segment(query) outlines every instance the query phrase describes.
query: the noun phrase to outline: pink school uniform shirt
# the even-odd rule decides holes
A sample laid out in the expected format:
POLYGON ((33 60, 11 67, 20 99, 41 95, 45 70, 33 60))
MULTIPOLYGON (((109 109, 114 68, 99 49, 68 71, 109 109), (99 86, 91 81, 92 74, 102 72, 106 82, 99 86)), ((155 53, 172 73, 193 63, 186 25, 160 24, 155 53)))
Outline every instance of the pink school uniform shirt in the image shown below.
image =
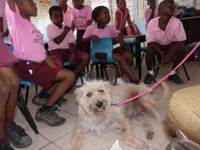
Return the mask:
POLYGON ((69 31, 64 39, 61 43, 57 44, 53 41, 54 38, 61 34, 64 30, 64 26, 61 28, 58 27, 52 23, 53 24, 49 24, 47 27, 47 35, 49 40, 48 44, 49 48, 49 51, 57 49, 69 49, 69 44, 71 43, 75 43, 75 40, 72 30, 69 31))
POLYGON ((10 35, 11 36, 14 47, 14 53, 15 57, 19 59, 31 61, 36 62, 41 62, 45 60, 46 56, 42 36, 38 29, 28 20, 22 17, 20 14, 18 7, 16 5, 16 10, 15 12, 10 9, 7 3, 6 2, 5 11, 6 17, 8 21, 8 27, 10 35))
POLYGON ((116 28, 118 23, 120 25, 118 26, 120 31, 122 31, 126 28, 126 24, 129 14, 129 10, 126 8, 124 12, 120 9, 118 7, 115 14, 118 13, 120 14, 121 22, 117 22, 117 18, 115 16, 115 24, 116 28))
POLYGON ((4 12, 5 4, 5 0, 0 0, 0 17, 4 18, 3 19, 3 25, 4 33, 6 31, 7 27, 7 23, 6 18, 4 12))
MULTIPOLYGON (((146 26, 147 28, 148 23, 149 23, 152 12, 152 9, 151 8, 147 8, 145 11, 145 16, 146 26)), ((157 17, 158 15, 158 13, 156 9, 154 12, 154 16, 153 17, 157 17)), ((152 19, 153 19, 154 18, 152 18, 152 19)))
POLYGON ((72 8, 69 6, 67 6, 67 11, 64 12, 63 10, 63 24, 66 26, 71 27, 72 25, 72 8))
POLYGON ((83 36, 83 38, 87 38, 93 35, 96 35, 100 38, 108 37, 111 38, 117 37, 119 35, 120 31, 118 31, 115 27, 110 25, 106 25, 105 28, 101 29, 103 28, 98 28, 95 22, 94 24, 90 25, 86 30, 83 36))
POLYGON ((161 17, 157 17, 151 20, 148 25, 146 35, 146 39, 147 43, 155 42, 161 45, 167 45, 173 42, 181 41, 185 41, 186 40, 186 36, 185 31, 181 22, 181 21, 176 18, 172 16, 170 19, 166 28, 165 31, 161 30, 159 27, 159 18, 161 17))
POLYGON ((76 29, 79 30, 85 30, 87 27, 87 21, 91 20, 92 14, 92 9, 89 5, 85 5, 82 9, 78 9, 74 8, 72 10, 72 20, 74 24, 76 29))

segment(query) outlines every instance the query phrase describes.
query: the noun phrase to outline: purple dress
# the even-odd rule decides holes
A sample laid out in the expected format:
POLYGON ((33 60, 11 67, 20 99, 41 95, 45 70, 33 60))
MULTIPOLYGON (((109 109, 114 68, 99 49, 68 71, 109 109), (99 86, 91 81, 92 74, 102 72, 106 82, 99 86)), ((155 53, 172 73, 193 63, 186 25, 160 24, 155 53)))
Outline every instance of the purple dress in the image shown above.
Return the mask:
POLYGON ((3 67, 8 67, 13 65, 17 60, 14 55, 10 52, 9 51, 8 47, 7 46, 3 41, 1 37, 0 38, 0 68, 3 67))

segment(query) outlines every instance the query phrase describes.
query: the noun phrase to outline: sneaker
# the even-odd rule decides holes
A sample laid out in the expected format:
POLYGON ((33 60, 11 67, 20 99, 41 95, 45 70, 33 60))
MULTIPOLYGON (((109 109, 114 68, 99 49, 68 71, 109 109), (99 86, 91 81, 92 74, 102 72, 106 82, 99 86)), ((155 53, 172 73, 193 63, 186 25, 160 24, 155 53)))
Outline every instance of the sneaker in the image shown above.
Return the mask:
POLYGON ((154 76, 148 73, 145 77, 143 81, 145 84, 151 84, 154 80, 154 76))
POLYGON ((0 144, 0 150, 13 150, 15 149, 11 147, 9 143, 4 143, 6 144, 0 144))
POLYGON ((169 76, 168 80, 173 82, 177 84, 183 84, 184 83, 182 79, 176 74, 169 76))
POLYGON ((32 102, 32 103, 38 106, 42 106, 43 105, 47 102, 48 98, 49 97, 45 97, 43 98, 39 97, 39 94, 37 94, 33 97, 32 102))
POLYGON ((38 109, 38 111, 36 113, 35 119, 38 121, 42 121, 46 123, 51 126, 55 126, 53 127, 59 126, 63 124, 64 124, 65 120, 65 118, 59 116, 55 111, 59 110, 56 108, 58 107, 53 106, 43 111, 40 109, 42 108, 38 109))
POLYGON ((32 144, 32 140, 30 136, 26 134, 24 129, 23 128, 19 126, 14 123, 13 122, 13 126, 6 129, 6 135, 8 139, 15 147, 20 148, 24 148, 30 146, 32 144))

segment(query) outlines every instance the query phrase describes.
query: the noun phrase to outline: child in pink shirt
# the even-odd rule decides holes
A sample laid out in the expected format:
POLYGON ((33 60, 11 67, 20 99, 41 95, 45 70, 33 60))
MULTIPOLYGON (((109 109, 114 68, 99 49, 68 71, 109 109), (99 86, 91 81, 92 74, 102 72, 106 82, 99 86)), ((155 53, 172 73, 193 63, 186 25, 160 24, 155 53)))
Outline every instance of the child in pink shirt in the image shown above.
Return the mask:
POLYGON ((140 33, 137 27, 134 23, 132 23, 130 16, 130 14, 128 8, 126 6, 126 0, 116 0, 117 8, 116 12, 115 13, 115 25, 118 30, 125 35, 128 35, 126 27, 126 23, 128 23, 129 27, 129 28, 131 32, 130 34, 136 35, 140 34, 140 33))
POLYGON ((49 56, 46 56, 44 46, 40 32, 36 28, 30 21, 30 16, 37 16, 37 9, 35 3, 31 0, 25 1, 11 0, 7 0, 7 3, 5 9, 7 20, 9 20, 8 24, 8 28, 10 32, 10 36, 13 38, 14 52, 15 56, 20 60, 17 64, 16 62, 14 69, 21 79, 30 81, 40 85, 45 89, 51 91, 50 96, 47 100, 44 101, 44 105, 36 111, 36 120, 45 122, 51 126, 57 126, 61 125, 65 122, 65 118, 59 116, 55 111, 56 110, 54 105, 62 95, 64 95, 67 90, 73 85, 75 78, 74 73, 70 71, 62 69, 62 70, 57 67, 49 56), (56 86, 53 85, 56 81, 56 86))
POLYGON ((83 39, 86 41, 97 40, 100 38, 107 37, 111 38, 116 42, 120 43, 121 44, 120 48, 116 49, 114 49, 113 56, 120 66, 120 67, 125 75, 127 75, 131 82, 138 84, 139 81, 138 80, 133 69, 132 64, 132 56, 129 52, 124 49, 123 45, 124 45, 122 37, 120 35, 120 31, 118 31, 115 27, 108 25, 110 21, 110 17, 108 8, 104 6, 99 6, 95 8, 92 13, 92 19, 93 19, 95 23, 89 26, 86 30, 85 34, 83 35, 83 39))
POLYGON ((2 37, 3 27, 3 17, 4 17, 3 13, 5 4, 5 0, 1 0, 0 3, 0 149, 3 150, 14 150, 9 143, 10 140, 16 147, 19 147, 23 148, 30 146, 32 142, 32 141, 31 137, 25 133, 25 130, 21 127, 15 124, 14 122, 15 110, 18 97, 19 80, 16 74, 12 68, 12 66, 17 60, 12 53, 10 53, 8 48, 3 41, 2 37), (7 135, 15 135, 14 138, 7 135), (18 130, 19 132, 18 128, 22 131, 19 134, 18 130))
POLYGON ((149 6, 150 7, 145 10, 145 12, 146 28, 148 24, 151 19, 157 16, 158 16, 158 14, 156 10, 156 0, 147 0, 147 3, 149 6))
POLYGON ((92 8, 88 5, 84 5, 84 0, 73 0, 73 4, 74 8, 72 10, 72 27, 74 27, 77 31, 77 35, 76 39, 77 49, 80 50, 84 51, 88 53, 89 53, 90 49, 90 43, 85 42, 82 42, 82 37, 86 29, 90 24, 91 26, 92 20, 91 16, 92 12, 92 8))
POLYGON ((74 71, 76 75, 79 75, 83 73, 85 68, 89 62, 89 55, 83 51, 76 51, 75 45, 75 41, 74 36, 72 30, 68 31, 67 32, 66 26, 62 25, 63 20, 63 16, 62 9, 58 6, 52 6, 49 11, 50 18, 52 22, 52 24, 49 24, 47 27, 47 33, 49 41, 48 45, 49 47, 49 51, 51 56, 58 59, 61 65, 62 68, 64 63, 64 62, 68 61, 76 66, 74 71))
MULTIPOLYGON (((144 81, 147 85, 153 82, 153 66, 154 58, 155 54, 159 54, 161 56, 163 63, 173 62, 173 68, 178 65, 181 60, 183 59, 184 55, 184 42, 186 39, 186 35, 184 30, 183 25, 180 20, 179 20, 173 16, 174 12, 174 10, 173 3, 167 2, 168 1, 164 1, 160 3, 159 8, 159 13, 160 17, 157 17, 151 20, 148 25, 147 29, 146 38, 147 43, 146 60, 147 68, 149 72, 148 73, 145 77, 144 81)), ((183 82, 177 74, 176 72, 173 72, 169 78, 170 81, 172 81, 177 84, 183 84, 183 82)))

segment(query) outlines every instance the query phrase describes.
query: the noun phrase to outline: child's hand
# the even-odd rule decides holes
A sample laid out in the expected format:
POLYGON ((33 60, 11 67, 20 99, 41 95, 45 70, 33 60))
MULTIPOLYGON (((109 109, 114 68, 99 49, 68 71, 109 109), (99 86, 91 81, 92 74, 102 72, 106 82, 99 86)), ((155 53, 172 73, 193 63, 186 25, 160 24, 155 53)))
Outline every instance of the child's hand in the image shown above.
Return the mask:
POLYGON ((100 38, 96 35, 92 35, 90 38, 91 40, 96 41, 100 38))
POLYGON ((93 21, 92 20, 88 20, 87 22, 87 26, 91 25, 93 21))

